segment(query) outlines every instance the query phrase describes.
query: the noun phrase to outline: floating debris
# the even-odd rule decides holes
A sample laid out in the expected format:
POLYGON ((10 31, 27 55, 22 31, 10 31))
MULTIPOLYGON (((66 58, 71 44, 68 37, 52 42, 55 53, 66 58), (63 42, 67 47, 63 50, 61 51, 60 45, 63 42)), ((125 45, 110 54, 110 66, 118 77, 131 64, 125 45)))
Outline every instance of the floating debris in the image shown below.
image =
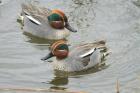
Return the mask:
POLYGON ((78 91, 80 92, 76 91, 72 91, 60 90, 51 89, 43 88, 0 88, 0 91, 18 91, 31 92, 50 92, 63 93, 88 93, 86 92, 78 91))
POLYGON ((22 20, 25 18, 21 15, 17 18, 17 22, 23 27, 24 25, 24 21, 22 20))
POLYGON ((120 87, 119 80, 117 78, 116 87, 116 93, 120 93, 120 87))

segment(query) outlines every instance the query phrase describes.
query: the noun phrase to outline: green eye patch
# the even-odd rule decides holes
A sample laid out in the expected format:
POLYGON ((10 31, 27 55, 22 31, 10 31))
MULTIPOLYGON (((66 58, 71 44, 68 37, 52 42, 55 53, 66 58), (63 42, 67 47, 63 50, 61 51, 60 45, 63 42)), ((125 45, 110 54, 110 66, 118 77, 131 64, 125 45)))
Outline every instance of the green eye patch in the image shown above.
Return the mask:
POLYGON ((58 46, 57 49, 62 50, 69 50, 68 46, 66 44, 62 44, 58 46))
POLYGON ((62 17, 58 14, 55 13, 51 14, 49 17, 48 15, 48 19, 51 23, 51 21, 62 21, 62 17))

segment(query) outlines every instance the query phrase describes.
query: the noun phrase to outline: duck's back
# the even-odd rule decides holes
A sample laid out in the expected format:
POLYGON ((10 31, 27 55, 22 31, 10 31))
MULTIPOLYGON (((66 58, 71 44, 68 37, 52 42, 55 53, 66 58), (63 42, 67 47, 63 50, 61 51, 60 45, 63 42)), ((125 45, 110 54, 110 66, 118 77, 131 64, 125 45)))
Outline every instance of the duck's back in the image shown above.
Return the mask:
POLYGON ((89 43, 83 44, 76 46, 72 47, 70 52, 70 56, 76 57, 76 58, 83 54, 84 54, 89 51, 95 48, 97 49, 100 48, 105 48, 105 41, 103 40, 99 41, 97 41, 93 43, 89 43))
POLYGON ((39 19, 43 18, 41 19, 46 20, 48 20, 47 17, 51 12, 51 10, 47 8, 35 5, 31 4, 32 3, 26 4, 23 3, 22 6, 22 12, 27 13, 27 14, 39 19))
POLYGON ((75 64, 76 62, 81 65, 81 67, 80 65, 81 69, 85 69, 90 68, 101 62, 101 54, 99 49, 97 48, 102 47, 103 47, 106 45, 101 43, 101 42, 98 42, 94 43, 89 43, 80 45, 76 47, 71 51, 70 55, 74 60, 75 58, 75 64))

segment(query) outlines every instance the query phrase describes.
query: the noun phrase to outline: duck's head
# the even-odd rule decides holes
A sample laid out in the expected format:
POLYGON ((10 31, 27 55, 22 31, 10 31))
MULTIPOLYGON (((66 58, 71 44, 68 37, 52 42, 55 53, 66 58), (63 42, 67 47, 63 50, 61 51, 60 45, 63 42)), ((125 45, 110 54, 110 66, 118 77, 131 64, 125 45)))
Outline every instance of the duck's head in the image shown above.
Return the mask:
POLYGON ((68 46, 64 40, 60 40, 52 44, 51 49, 51 51, 48 55, 41 59, 42 60, 46 60, 50 58, 55 56, 56 58, 61 60, 62 59, 66 58, 68 56, 69 50, 68 46))
POLYGON ((69 24, 68 20, 65 14, 63 14, 65 13, 57 9, 53 9, 55 10, 52 10, 51 14, 48 16, 48 20, 51 26, 56 29, 60 29, 67 28, 69 30, 73 32, 77 32, 77 30, 73 29, 69 24))

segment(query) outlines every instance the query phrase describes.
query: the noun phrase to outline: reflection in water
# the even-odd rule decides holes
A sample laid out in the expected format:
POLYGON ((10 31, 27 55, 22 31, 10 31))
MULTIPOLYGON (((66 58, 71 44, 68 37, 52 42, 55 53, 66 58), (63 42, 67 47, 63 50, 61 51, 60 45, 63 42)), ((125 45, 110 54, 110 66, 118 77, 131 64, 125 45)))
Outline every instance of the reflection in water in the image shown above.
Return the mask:
POLYGON ((31 43, 34 48, 41 50, 47 50, 51 47, 50 46, 54 41, 49 40, 37 37, 32 35, 28 33, 22 33, 25 35, 25 39, 27 39, 24 41, 31 43))
MULTIPOLYGON (((41 49, 46 50, 47 48, 47 51, 50 47, 56 40, 50 40, 37 37, 32 35, 28 33, 24 33, 26 32, 22 33, 27 37, 24 38, 28 39, 26 41, 30 43, 32 43, 32 45, 36 48, 40 50, 43 50, 41 49)), ((66 40, 66 39, 65 38, 65 40, 66 40)))
POLYGON ((54 42, 56 41, 54 40, 49 40, 37 37, 25 32, 23 34, 27 36, 29 40, 27 42, 39 44, 45 44, 49 45, 53 43, 54 42))
POLYGON ((50 82, 49 83, 57 86, 60 85, 67 85, 68 83, 68 77, 54 77, 54 79, 50 82))
POLYGON ((55 76, 54 79, 53 79, 48 83, 52 85, 50 88, 50 89, 61 90, 68 89, 65 87, 64 86, 68 84, 68 77, 66 77, 60 76, 62 77, 55 76))
POLYGON ((54 79, 51 79, 53 80, 48 83, 53 85, 49 88, 52 89, 59 90, 63 90, 67 88, 63 87, 63 86, 68 84, 68 77, 54 77, 54 79))

